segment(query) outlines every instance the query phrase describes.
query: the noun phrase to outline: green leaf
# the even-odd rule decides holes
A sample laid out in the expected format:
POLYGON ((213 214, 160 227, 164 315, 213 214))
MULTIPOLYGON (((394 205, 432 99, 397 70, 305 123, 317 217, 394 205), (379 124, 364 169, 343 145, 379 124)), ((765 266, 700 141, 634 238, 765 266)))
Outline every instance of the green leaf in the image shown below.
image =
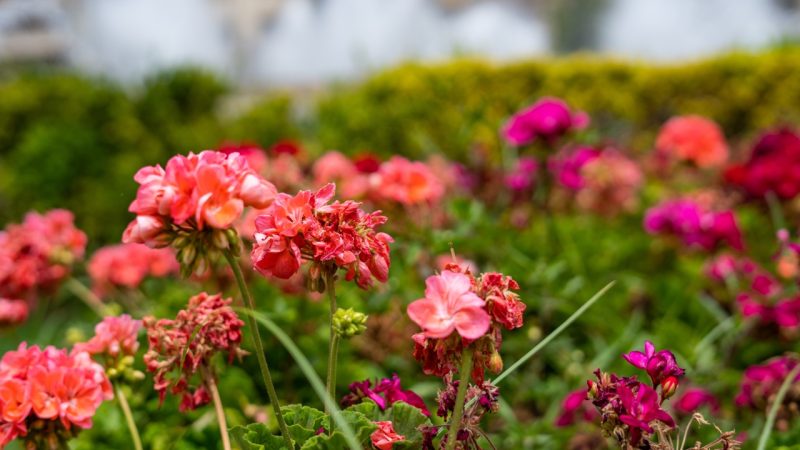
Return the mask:
POLYGON ((402 443, 398 442, 394 448, 398 449, 406 447, 409 448, 421 448, 423 436, 419 428, 421 425, 431 425, 430 420, 417 408, 404 402, 395 402, 385 413, 386 419, 392 422, 395 431, 406 439, 402 443))
MULTIPOLYGON (((352 429, 358 442, 362 448, 366 447, 369 448, 371 444, 370 436, 377 428, 373 421, 364 414, 360 412, 352 410, 345 410, 340 413, 345 421, 352 429)), ((326 434, 316 435, 309 439, 302 445, 301 449, 306 450, 326 449, 335 450, 346 448, 347 444, 343 433, 337 429, 330 435, 326 434)), ((324 419, 324 425, 327 430, 330 425, 330 418, 326 416, 324 419)))
POLYGON ((285 442, 280 436, 276 436, 272 434, 266 424, 260 423, 254 423, 246 426, 236 426, 229 429, 231 435, 236 439, 243 450, 287 450, 285 442))
POLYGON ((289 405, 281 408, 292 437, 294 438, 297 444, 301 445, 307 440, 316 435, 317 430, 322 427, 326 416, 323 412, 311 407, 300 405, 289 405))
POLYGON ((377 404, 373 400, 365 399, 360 403, 352 405, 345 410, 357 412, 362 414, 372 421, 376 421, 385 420, 385 416, 383 411, 381 411, 377 404))

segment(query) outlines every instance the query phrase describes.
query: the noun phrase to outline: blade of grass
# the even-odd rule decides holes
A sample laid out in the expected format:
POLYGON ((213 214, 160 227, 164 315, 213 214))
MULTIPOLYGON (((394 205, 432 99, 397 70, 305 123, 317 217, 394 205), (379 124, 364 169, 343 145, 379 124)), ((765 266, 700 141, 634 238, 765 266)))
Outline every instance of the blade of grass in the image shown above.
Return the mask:
POLYGON ((800 364, 798 364, 787 376, 780 388, 771 406, 762 432, 758 442, 757 450, 765 450, 765 449, 773 428, 777 413, 790 386, 800 372, 800 364))
POLYGON ((616 281, 612 281, 599 291, 577 310, 557 328, 543 339, 527 353, 499 375, 492 382, 497 385, 508 376, 540 351, 548 344, 559 335, 590 308, 595 303, 609 290, 615 285, 616 281))
POLYGON ((325 385, 314 370, 311 364, 302 352, 292 340, 281 328, 265 315, 245 308, 235 308, 240 312, 244 314, 250 314, 255 320, 276 337, 292 356, 308 380, 314 390, 330 413, 339 430, 343 433, 348 445, 351 450, 361 450, 362 448, 352 429, 342 416, 336 403, 328 394, 325 385))

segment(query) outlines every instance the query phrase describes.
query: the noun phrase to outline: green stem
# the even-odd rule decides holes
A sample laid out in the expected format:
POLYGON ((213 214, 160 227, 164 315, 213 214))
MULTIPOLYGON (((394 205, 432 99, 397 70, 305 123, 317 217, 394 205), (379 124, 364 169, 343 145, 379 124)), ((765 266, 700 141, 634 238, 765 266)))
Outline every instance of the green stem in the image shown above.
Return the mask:
POLYGON ((223 406, 217 385, 215 381, 213 373, 207 367, 202 369, 205 384, 211 395, 217 419, 224 450, 231 450, 230 438, 229 438, 227 422, 223 406))
POLYGON ((143 448, 140 435, 136 424, 134 420, 130 406, 124 393, 119 385, 114 385, 116 396, 125 417, 126 422, 133 441, 134 450, 142 450, 143 448))
POLYGON ((787 376, 774 399, 769 411, 763 430, 758 442, 757 450, 764 450, 771 434, 778 411, 789 388, 794 382, 796 377, 800 374, 800 364, 798 364, 787 376))
POLYGON ((456 445, 458 431, 461 427, 463 416, 464 406, 466 393, 469 382, 472 369, 473 350, 470 348, 465 348, 462 354, 462 361, 460 371, 460 379, 454 409, 450 419, 450 423, 446 443, 446 450, 453 450, 456 445))
MULTIPOLYGON (((330 306, 329 321, 329 337, 330 335, 326 386, 329 397, 335 402, 336 400, 336 377, 338 349, 338 336, 334 328, 334 316, 337 309, 337 303, 335 289, 335 269, 330 269, 326 270, 325 288, 328 293, 330 306)), ((334 424, 331 422, 329 433, 333 433, 334 424)), ((327 411, 329 415, 331 411, 327 411)))
POLYGON ((108 307, 102 302, 102 300, 83 284, 75 278, 70 278, 66 280, 65 285, 69 291, 81 300, 94 312, 100 317, 105 317, 111 314, 108 307))
MULTIPOLYGON (((248 325, 251 331, 257 358, 262 374, 263 381, 266 387, 270 401, 273 410, 283 438, 289 450, 294 448, 291 436, 280 409, 280 405, 267 362, 261 338, 259 329, 252 315, 246 314, 248 321, 248 325)), ((235 277, 241 294, 245 301, 246 307, 251 311, 255 312, 255 305, 252 297, 244 279, 241 269, 237 260, 232 251, 228 250, 224 254, 227 261, 231 267, 235 277)))

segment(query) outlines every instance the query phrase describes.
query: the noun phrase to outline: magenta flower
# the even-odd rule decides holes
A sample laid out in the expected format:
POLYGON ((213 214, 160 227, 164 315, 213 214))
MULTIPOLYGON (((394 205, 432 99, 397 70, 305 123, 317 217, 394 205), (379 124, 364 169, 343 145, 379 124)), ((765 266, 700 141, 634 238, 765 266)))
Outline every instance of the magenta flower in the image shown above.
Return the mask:
POLYGON ((440 275, 429 276, 426 282, 425 298, 419 299, 408 305, 407 312, 410 318, 422 328, 425 336, 429 338, 439 339, 448 337, 455 329, 464 339, 474 340, 480 338, 488 331, 490 324, 490 317, 484 308, 485 302, 473 292, 470 277, 464 274, 449 271, 445 271, 440 275))
POLYGON ((577 191, 584 187, 585 181, 582 175, 582 167, 599 156, 601 152, 591 147, 580 147, 566 154, 556 157, 550 159, 548 166, 551 171, 560 185, 570 190, 577 191))
POLYGON ((530 190, 534 187, 538 170, 538 163, 535 158, 529 157, 521 157, 516 162, 512 170, 505 175, 504 180, 506 187, 515 192, 522 192, 530 190))
POLYGON ((674 199, 665 201, 649 209, 645 215, 644 228, 650 234, 672 235, 680 239, 688 247, 698 247, 707 251, 712 251, 724 242, 736 250, 742 250, 744 246, 742 236, 733 211, 725 211, 717 212, 708 210, 698 203, 690 199, 674 199))
POLYGON ((676 412, 686 415, 690 415, 704 406, 708 406, 712 412, 712 413, 717 414, 720 408, 719 400, 707 390, 700 388, 691 388, 688 389, 674 401, 673 406, 676 412))
POLYGON ((661 350, 656 352, 654 346, 651 341, 645 341, 645 352, 633 351, 623 355, 623 358, 633 366, 646 371, 650 377, 655 388, 657 386, 668 377, 682 377, 686 371, 678 366, 673 353, 668 350, 661 350))
POLYGON ((650 424, 656 420, 660 421, 669 427, 674 427, 675 423, 671 416, 659 407, 659 397, 656 391, 643 383, 639 383, 638 388, 635 394, 631 388, 624 384, 620 384, 618 388, 619 397, 625 412, 618 417, 621 421, 630 427, 631 445, 637 445, 639 442, 643 433, 653 433, 654 430, 650 424))
POLYGON ((502 129, 503 136, 510 145, 517 146, 528 145, 538 138, 550 142, 572 130, 581 129, 587 126, 589 122, 589 116, 583 112, 573 112, 563 100, 551 97, 543 97, 534 104, 514 114, 502 129))
POLYGON ((579 419, 590 423, 599 417, 598 413, 591 405, 587 397, 587 389, 579 389, 569 393, 563 400, 560 413, 556 420, 555 425, 558 427, 565 427, 575 424, 579 419))
MULTIPOLYGON (((763 364, 750 366, 744 372, 739 394, 735 398, 736 405, 741 407, 744 406, 762 410, 766 408, 769 400, 775 395, 786 378, 799 362, 795 359, 787 356, 781 356, 769 360, 763 364)), ((797 375, 794 381, 796 382, 800 381, 800 375, 797 375)))
POLYGON ((360 403, 364 398, 368 398, 377 404, 381 410, 385 410, 398 401, 406 403, 417 408, 426 416, 430 416, 430 413, 422 398, 417 394, 410 390, 403 390, 401 386, 401 380, 397 374, 393 374, 392 378, 385 378, 377 382, 373 390, 371 380, 366 380, 359 382, 355 382, 350 385, 350 389, 351 393, 347 395, 342 399, 341 404, 345 407, 360 403))

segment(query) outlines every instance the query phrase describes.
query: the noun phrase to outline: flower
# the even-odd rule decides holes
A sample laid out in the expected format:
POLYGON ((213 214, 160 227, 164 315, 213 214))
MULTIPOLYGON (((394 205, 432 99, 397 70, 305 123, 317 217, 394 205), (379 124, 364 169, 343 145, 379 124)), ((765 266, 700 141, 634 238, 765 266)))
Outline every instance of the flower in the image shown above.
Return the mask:
POLYGON ((380 450, 391 450, 395 442, 406 440, 405 437, 395 432, 393 425, 391 421, 376 421, 375 423, 379 428, 372 433, 370 438, 373 445, 380 450))
POLYGON ((673 353, 668 350, 661 350, 656 352, 654 346, 651 341, 646 341, 644 345, 645 352, 633 351, 623 355, 624 359, 633 366, 646 371, 655 387, 660 384, 669 377, 682 377, 686 371, 678 366, 673 353))
POLYGON ((619 416, 620 421, 629 426, 631 437, 631 444, 636 445, 639 443, 642 434, 647 433, 654 433, 650 422, 659 421, 670 427, 674 427, 675 423, 671 416, 659 407, 659 397, 655 390, 640 382, 636 387, 636 392, 624 384, 620 385, 618 391, 620 400, 625 412, 619 416))
POLYGON ((726 211, 716 212, 708 210, 695 201, 688 199, 676 199, 665 201, 649 209, 645 215, 644 224, 645 230, 651 234, 660 234, 673 235, 681 239, 687 247, 698 247, 710 252, 722 243, 726 243, 735 249, 740 250, 744 248, 742 236, 735 217, 733 211, 726 211))
MULTIPOLYGON (((742 377, 740 391, 735 398, 736 405, 740 407, 748 407, 762 411, 766 409, 770 401, 778 391, 786 378, 799 362, 795 357, 785 356, 779 356, 771 359, 760 365, 752 365, 745 370, 742 377)), ((790 389, 784 400, 784 404, 791 405, 797 401, 790 389)), ((800 381, 800 374, 798 374, 793 382, 800 381)), ((796 409, 790 406, 788 410, 796 409)))
POLYGON ((504 180, 506 187, 515 192, 525 192, 533 189, 536 181, 536 177, 538 170, 538 163, 536 159, 531 157, 521 157, 516 161, 512 170, 505 175, 504 180))
POLYGON ((147 276, 162 277, 179 271, 179 265, 173 252, 168 249, 153 249, 137 244, 121 244, 101 248, 95 252, 89 260, 87 269, 92 281, 92 288, 97 295, 102 296, 117 287, 132 289, 138 287, 147 276))
POLYGON ((700 388, 689 388, 673 401, 673 407, 676 412, 685 415, 690 415, 704 406, 709 406, 713 414, 717 414, 720 408, 719 400, 707 390, 700 388))
POLYGON ((504 126, 502 130, 502 135, 509 144, 515 146, 522 146, 530 144, 537 139, 541 139, 550 142, 573 130, 581 129, 587 126, 589 122, 589 116, 582 112, 573 112, 563 100, 551 97, 543 97, 532 105, 514 114, 504 126))
POLYGON ((723 134, 719 126, 714 122, 704 117, 692 115, 674 117, 667 121, 662 127, 656 140, 656 150, 665 156, 682 161, 689 161, 702 168, 719 167, 727 161, 728 155, 728 148, 723 134))
POLYGON ((558 427, 564 427, 572 425, 578 420, 582 420, 590 423, 598 418, 596 410, 588 405, 587 389, 579 389, 571 392, 566 396, 562 402, 561 410, 554 424, 558 427))
POLYGON ((393 404, 398 401, 406 403, 417 408, 426 416, 431 416, 422 398, 417 394, 409 390, 403 390, 400 385, 401 381, 397 374, 393 374, 392 378, 385 378, 376 382, 376 386, 372 390, 372 383, 368 380, 352 383, 349 388, 351 392, 342 399, 341 404, 345 407, 360 403, 363 399, 368 398, 377 404, 382 411, 388 409, 393 404))
POLYGON ((256 219, 256 233, 251 256, 255 269, 264 275, 287 279, 298 271, 304 259, 312 261, 315 267, 331 271, 341 268, 346 270, 345 280, 356 280, 359 287, 366 289, 371 286, 373 278, 381 282, 387 281, 390 262, 388 243, 394 241, 388 234, 376 231, 377 227, 383 225, 388 219, 379 212, 367 213, 360 208, 360 203, 351 201, 330 203, 335 191, 334 184, 329 184, 315 192, 301 191, 294 196, 282 193, 277 196, 273 204, 256 219))
POLYGON ((584 146, 564 153, 564 154, 550 158, 548 165, 549 169, 553 174, 560 185, 573 191, 577 191, 584 187, 585 182, 581 173, 582 169, 586 164, 600 156, 601 152, 593 147, 584 146))
POLYGON ((315 161, 312 168, 312 172, 314 179, 314 185, 320 187, 324 186, 330 183, 335 183, 344 197, 354 199, 360 199, 364 197, 370 189, 369 172, 364 172, 352 161, 342 153, 335 151, 329 151, 315 161))
POLYGON ((467 275, 449 271, 445 271, 440 275, 429 276, 426 282, 425 297, 409 304, 407 311, 409 317, 423 329, 423 333, 426 337, 439 339, 448 337, 455 329, 464 339, 474 340, 484 335, 489 330, 490 318, 484 308, 485 302, 472 291, 471 280, 467 275))
POLYGON ((139 347, 138 337, 138 333, 142 325, 142 321, 132 319, 129 315, 125 314, 117 317, 112 316, 104 318, 95 328, 95 334, 88 342, 81 344, 77 344, 75 348, 93 355, 103 354, 115 357, 122 355, 129 356, 135 355, 139 347))
POLYGON ((21 300, 16 300, 0 298, 0 327, 17 325, 27 321, 29 311, 28 302, 21 300))
POLYGON ((380 165, 378 172, 373 175, 374 195, 378 201, 389 200, 398 202, 406 206, 422 204, 432 204, 438 202, 444 194, 444 184, 424 162, 412 161, 399 156, 395 156, 380 165))
POLYGON ((797 196, 800 191, 800 149, 800 136, 788 129, 780 129, 761 136, 753 147, 749 160, 742 164, 733 165, 726 170, 725 177, 729 183, 740 188, 749 196, 755 198, 762 198, 772 191, 779 199, 789 200, 797 196))
POLYGON ((210 400, 204 377, 208 376, 210 360, 216 353, 227 353, 229 362, 246 354, 240 347, 243 323, 230 306, 232 299, 222 299, 221 294, 211 295, 204 292, 191 298, 186 309, 180 311, 174 319, 157 319, 147 316, 143 321, 147 333, 149 348, 143 357, 148 371, 154 374, 155 389, 163 402, 168 390, 173 394, 182 396, 180 411, 197 408, 210 400), (194 386, 192 381, 195 375, 199 375, 201 384, 194 386))
POLYGON ((620 152, 612 149, 605 149, 595 158, 588 160, 580 168, 580 181, 581 185, 575 195, 576 204, 583 210, 589 211, 601 214, 612 215, 620 211, 633 211, 638 204, 638 193, 644 183, 644 177, 640 168, 637 163, 620 152))

